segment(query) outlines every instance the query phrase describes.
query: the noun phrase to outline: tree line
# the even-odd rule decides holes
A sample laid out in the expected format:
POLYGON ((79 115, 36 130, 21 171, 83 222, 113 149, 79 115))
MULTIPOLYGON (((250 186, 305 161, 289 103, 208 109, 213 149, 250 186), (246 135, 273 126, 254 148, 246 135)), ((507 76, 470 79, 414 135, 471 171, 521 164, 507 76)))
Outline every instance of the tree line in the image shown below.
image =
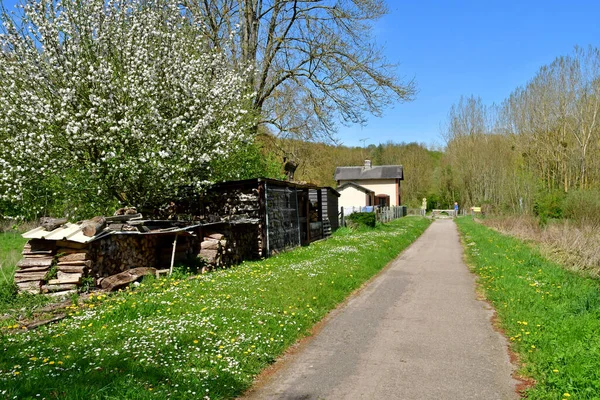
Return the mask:
POLYGON ((543 66, 524 86, 518 87, 500 104, 487 105, 477 96, 462 97, 449 111, 447 124, 444 130, 447 146, 443 164, 448 168, 448 187, 462 203, 473 205, 486 205, 490 210, 516 212, 533 212, 543 217, 558 217, 584 209, 594 209, 600 185, 600 49, 576 47, 570 55, 557 57, 552 63, 543 66))

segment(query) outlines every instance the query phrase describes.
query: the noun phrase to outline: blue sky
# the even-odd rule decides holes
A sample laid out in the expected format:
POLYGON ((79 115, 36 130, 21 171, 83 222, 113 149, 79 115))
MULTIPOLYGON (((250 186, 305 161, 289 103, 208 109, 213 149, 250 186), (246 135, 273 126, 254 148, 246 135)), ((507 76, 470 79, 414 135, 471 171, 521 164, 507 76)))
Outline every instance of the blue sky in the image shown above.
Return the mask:
MULTIPOLYGON (((407 79, 415 79, 418 89, 414 102, 399 104, 386 110, 381 118, 371 117, 365 126, 340 127, 337 137, 344 145, 357 146, 383 143, 388 141, 424 143, 431 146, 444 144, 440 136, 440 125, 444 123, 451 105, 463 95, 479 95, 485 103, 501 102, 518 86, 525 84, 542 65, 549 63, 558 56, 570 53, 574 46, 600 46, 600 1, 514 0, 495 1, 451 0, 386 0, 391 13, 377 23, 375 30, 376 39, 389 61, 400 64, 399 73, 407 79)), ((5 6, 12 7, 17 0, 4 0, 5 6)))
POLYGON ((450 107, 463 95, 479 95, 485 103, 501 102, 517 87, 530 80, 541 66, 551 62, 558 56, 570 53, 575 46, 600 46, 600 1, 511 1, 409 1, 387 0, 391 13, 377 24, 375 32, 379 44, 384 46, 388 61, 400 63, 400 74, 408 78, 415 78, 419 92, 413 102, 398 104, 385 112, 382 118, 370 118, 366 126, 340 127, 338 137, 343 144, 354 146, 376 144, 390 140, 396 142, 418 142, 430 145, 444 145, 440 135, 440 124, 445 122, 450 107))

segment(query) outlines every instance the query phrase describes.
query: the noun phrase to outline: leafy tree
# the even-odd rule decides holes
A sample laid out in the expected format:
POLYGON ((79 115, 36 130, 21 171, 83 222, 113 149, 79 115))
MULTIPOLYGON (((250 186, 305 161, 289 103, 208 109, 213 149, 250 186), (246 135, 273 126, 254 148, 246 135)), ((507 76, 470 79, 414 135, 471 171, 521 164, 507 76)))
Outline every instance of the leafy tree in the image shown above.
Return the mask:
POLYGON ((219 176, 219 171, 238 150, 245 151, 253 138, 254 117, 248 111, 251 98, 244 89, 251 70, 240 63, 235 70, 222 50, 209 48, 203 26, 192 21, 175 0, 88 0, 84 1, 28 0, 14 13, 3 12, 3 29, 0 41, 0 201, 16 202, 35 213, 48 212, 50 199, 66 204, 96 204, 96 210, 116 202, 146 207, 160 204, 185 186, 200 190, 219 176))

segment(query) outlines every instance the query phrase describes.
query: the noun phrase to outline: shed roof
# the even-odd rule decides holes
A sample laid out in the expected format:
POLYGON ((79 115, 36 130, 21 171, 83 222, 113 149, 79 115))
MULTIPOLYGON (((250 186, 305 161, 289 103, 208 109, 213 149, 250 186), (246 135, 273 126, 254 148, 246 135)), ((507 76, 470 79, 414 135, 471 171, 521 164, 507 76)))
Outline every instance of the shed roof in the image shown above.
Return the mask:
POLYGON ((400 165, 385 165, 383 166, 365 167, 361 166, 351 167, 337 167, 335 173, 334 178, 336 181, 345 180, 362 180, 385 179, 398 179, 403 180, 403 167, 400 165))
MULTIPOLYGON (((47 231, 40 226, 22 234, 22 237, 28 239, 39 239, 61 241, 71 241, 85 244, 102 238, 109 235, 158 235, 181 234, 185 235, 192 234, 190 231, 202 225, 199 223, 179 223, 176 221, 169 221, 138 220, 125 223, 128 229, 116 229, 109 226, 95 235, 90 237, 83 234, 81 225, 72 223, 68 223, 51 231, 47 231), (136 228, 137 225, 142 225, 147 223, 150 228, 146 231, 141 231, 136 228), (136 226, 128 225, 136 222, 136 226)), ((110 220, 111 216, 106 219, 110 220)))
POLYGON ((353 187, 368 194, 370 193, 374 193, 375 192, 371 190, 364 187, 353 182, 348 182, 338 187, 338 191, 343 190, 348 187, 353 187))

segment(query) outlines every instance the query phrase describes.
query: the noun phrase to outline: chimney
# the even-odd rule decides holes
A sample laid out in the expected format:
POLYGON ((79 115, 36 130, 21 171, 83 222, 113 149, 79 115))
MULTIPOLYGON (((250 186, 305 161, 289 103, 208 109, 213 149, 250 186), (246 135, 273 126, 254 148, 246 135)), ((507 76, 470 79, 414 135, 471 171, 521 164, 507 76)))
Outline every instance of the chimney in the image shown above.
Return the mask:
POLYGON ((367 159, 364 162, 364 168, 371 168, 371 160, 367 159))

